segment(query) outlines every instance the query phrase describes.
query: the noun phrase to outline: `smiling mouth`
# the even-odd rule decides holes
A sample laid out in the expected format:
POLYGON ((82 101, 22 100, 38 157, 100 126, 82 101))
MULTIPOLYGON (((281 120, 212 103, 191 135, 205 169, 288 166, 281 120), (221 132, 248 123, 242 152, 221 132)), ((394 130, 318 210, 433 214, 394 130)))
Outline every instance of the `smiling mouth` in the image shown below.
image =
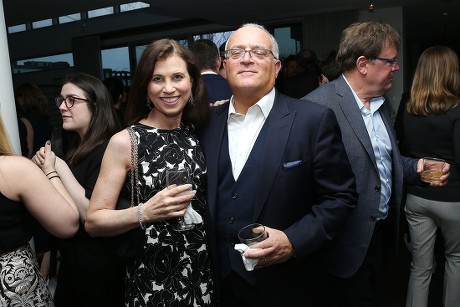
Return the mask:
POLYGON ((167 104, 172 104, 176 103, 179 99, 181 97, 162 97, 161 100, 167 104))

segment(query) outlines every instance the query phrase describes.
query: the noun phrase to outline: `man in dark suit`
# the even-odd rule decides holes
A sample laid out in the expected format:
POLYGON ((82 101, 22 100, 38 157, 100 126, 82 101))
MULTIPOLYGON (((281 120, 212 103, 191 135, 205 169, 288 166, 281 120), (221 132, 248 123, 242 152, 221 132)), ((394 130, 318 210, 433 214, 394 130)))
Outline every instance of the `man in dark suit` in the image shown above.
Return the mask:
POLYGON ((227 81, 218 73, 221 63, 221 58, 217 47, 213 41, 208 39, 201 39, 191 43, 188 48, 194 55, 197 61, 197 65, 200 69, 202 78, 205 84, 210 104, 218 101, 230 99, 232 93, 227 81))
POLYGON ((233 93, 230 103, 213 107, 210 122, 198 135, 207 161, 208 175, 208 212, 205 223, 216 270, 222 306, 318 306, 318 291, 322 286, 320 278, 321 263, 329 241, 341 231, 356 202, 355 182, 341 139, 338 124, 331 110, 313 103, 309 103, 280 94, 274 88, 276 77, 281 67, 278 57, 278 46, 273 36, 259 24, 245 24, 233 33, 227 43, 225 64, 229 83, 233 93), (246 271, 240 254, 234 250, 234 244, 238 242, 238 230, 254 221, 265 225, 268 238, 254 245, 243 254, 246 258, 259 259, 255 271, 246 271))
POLYGON ((334 111, 340 126, 346 151, 356 178, 356 184, 359 197, 357 206, 338 237, 329 261, 330 280, 328 297, 334 300, 330 305, 343 307, 354 306, 380 306, 376 300, 377 292, 389 295, 389 285, 379 283, 379 277, 384 263, 385 253, 396 249, 403 191, 403 179, 414 184, 422 184, 418 174, 423 168, 421 161, 404 157, 399 153, 390 116, 390 107, 383 95, 392 85, 393 75, 399 68, 397 57, 399 46, 399 34, 390 25, 374 22, 354 23, 343 31, 337 58, 337 62, 343 73, 338 79, 324 85, 303 98, 328 107, 334 111))

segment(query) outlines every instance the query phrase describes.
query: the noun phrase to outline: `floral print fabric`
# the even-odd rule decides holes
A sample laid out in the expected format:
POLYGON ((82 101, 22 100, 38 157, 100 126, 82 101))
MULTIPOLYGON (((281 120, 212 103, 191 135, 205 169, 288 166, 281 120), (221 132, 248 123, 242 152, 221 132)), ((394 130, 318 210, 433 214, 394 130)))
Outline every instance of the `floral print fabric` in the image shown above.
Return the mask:
POLYGON ((0 307, 44 307, 55 306, 52 302, 51 295, 44 279, 40 274, 38 264, 29 244, 20 247, 13 251, 5 253, 0 255, 0 307))
MULTIPOLYGON (((178 232, 171 227, 177 220, 173 220, 156 222, 146 225, 145 233, 147 237, 144 256, 129 263, 127 269, 126 306, 213 306, 214 301, 210 259, 207 248, 204 225, 199 223, 194 229, 178 232)), ((165 169, 170 168, 187 168, 193 181, 192 189, 196 190, 196 194, 192 201, 192 206, 200 215, 204 217, 206 190, 206 166, 203 154, 196 138, 190 127, 183 125, 178 129, 170 130, 162 130, 139 124, 132 126, 136 134, 138 142, 138 163, 140 195, 140 201, 145 202, 166 186, 165 177, 165 169)))

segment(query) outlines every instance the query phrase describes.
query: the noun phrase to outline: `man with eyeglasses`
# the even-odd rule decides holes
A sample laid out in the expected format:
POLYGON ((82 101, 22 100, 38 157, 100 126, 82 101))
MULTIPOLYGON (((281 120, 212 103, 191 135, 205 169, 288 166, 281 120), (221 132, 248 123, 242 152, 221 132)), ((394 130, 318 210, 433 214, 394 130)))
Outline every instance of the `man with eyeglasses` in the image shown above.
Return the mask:
POLYGON ((275 81, 281 67, 277 42, 267 30, 256 24, 245 24, 233 33, 227 42, 224 62, 228 81, 233 93, 230 103, 212 108, 210 122, 200 133, 200 142, 206 157, 208 173, 208 213, 205 224, 216 269, 221 307, 256 306, 268 307, 273 306, 319 306, 320 275, 327 244, 341 229, 356 204, 356 196, 354 178, 340 136, 340 129, 332 111, 327 108, 283 95, 274 89, 275 81), (255 270, 245 270, 241 253, 235 250, 235 244, 239 243, 238 231, 245 226, 256 222, 264 225, 267 238, 253 245, 243 255, 246 260, 257 260, 255 270))
MULTIPOLYGON (((337 238, 328 262, 330 290, 326 297, 333 300, 328 306, 347 307, 351 306, 370 307, 380 306, 378 300, 379 293, 385 296, 392 295, 388 284, 383 284, 381 276, 387 256, 397 247, 400 216, 403 192, 403 180, 415 184, 422 184, 418 174, 423 168, 423 162, 404 157, 399 153, 390 116, 390 106, 385 100, 384 93, 391 88, 394 73, 400 69, 397 60, 400 38, 396 30, 387 24, 373 22, 353 23, 343 31, 337 56, 337 62, 343 74, 337 79, 320 87, 303 98, 328 107, 334 111, 340 125, 343 140, 356 180, 357 190, 359 194, 358 203, 344 229, 337 238)), ((448 166, 444 170, 443 181, 448 177, 448 166)))

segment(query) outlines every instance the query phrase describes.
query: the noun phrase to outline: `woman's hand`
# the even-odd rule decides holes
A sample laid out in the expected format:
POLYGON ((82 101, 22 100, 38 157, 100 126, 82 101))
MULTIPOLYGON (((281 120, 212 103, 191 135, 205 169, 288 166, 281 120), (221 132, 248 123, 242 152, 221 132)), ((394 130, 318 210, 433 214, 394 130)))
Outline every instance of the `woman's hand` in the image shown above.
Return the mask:
POLYGON ((196 191, 191 191, 191 184, 187 184, 183 185, 171 185, 157 193, 145 203, 142 206, 142 214, 144 223, 164 220, 168 219, 181 217, 185 214, 187 207, 190 203, 191 199, 195 196, 196 191))
POLYGON ((54 152, 52 151, 51 146, 51 142, 47 140, 44 147, 41 147, 31 159, 34 163, 40 167, 45 174, 55 171, 55 167, 56 157, 54 152))

